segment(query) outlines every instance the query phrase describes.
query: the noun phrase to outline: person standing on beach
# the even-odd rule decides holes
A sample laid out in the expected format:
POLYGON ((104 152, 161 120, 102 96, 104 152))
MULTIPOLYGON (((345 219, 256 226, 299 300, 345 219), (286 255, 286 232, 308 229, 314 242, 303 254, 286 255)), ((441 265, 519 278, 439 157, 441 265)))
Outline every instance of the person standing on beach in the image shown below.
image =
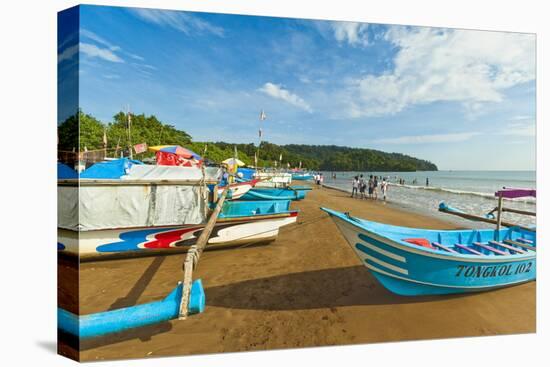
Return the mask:
POLYGON ((383 178, 381 185, 381 191, 383 198, 384 201, 386 201, 386 196, 388 185, 385 178, 383 178))
POLYGON ((374 199, 377 200, 378 198, 377 194, 378 184, 378 176, 375 176, 373 182, 373 189, 374 199))
POLYGON ((322 189, 324 178, 322 172, 319 176, 319 185, 322 189))
POLYGON ((368 196, 371 200, 372 199, 373 193, 373 186, 374 184, 373 177, 374 176, 370 175, 368 183, 368 196))
POLYGON ((360 197, 361 199, 365 199, 365 188, 366 186, 365 181, 362 174, 359 177, 359 189, 360 197))
POLYGON ((353 199, 354 195, 357 196, 358 194, 359 181, 358 176, 355 176, 352 182, 352 192, 351 196, 353 199))

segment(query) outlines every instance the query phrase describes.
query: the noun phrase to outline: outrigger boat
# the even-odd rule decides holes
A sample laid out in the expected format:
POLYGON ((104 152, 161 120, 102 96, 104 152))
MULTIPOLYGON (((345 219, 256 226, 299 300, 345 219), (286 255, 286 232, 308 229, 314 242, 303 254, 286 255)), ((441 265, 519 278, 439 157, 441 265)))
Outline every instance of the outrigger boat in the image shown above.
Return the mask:
MULTIPOLYGON (((365 220, 340 212, 324 208, 320 208, 328 213, 361 261, 384 287, 396 294, 407 296, 428 295, 436 295, 482 291, 514 285, 534 280, 536 276, 536 231, 516 226, 505 228, 477 230, 438 230, 418 229, 389 225, 365 220)), ((511 192, 507 193, 499 192, 500 197, 518 194, 511 192)))
MULTIPOLYGON (((207 189, 203 185, 206 180, 198 168, 167 166, 127 165, 122 174, 116 173, 107 179, 83 178, 58 181, 58 253, 68 255, 79 256, 81 261, 185 252, 196 242, 205 225, 209 209, 207 189)), ((225 201, 208 241, 208 248, 214 248, 272 241, 277 237, 280 227, 296 222, 298 212, 290 210, 290 200, 251 202, 225 201)), ((116 162, 106 167, 111 169, 116 162)))
POLYGON ((300 200, 305 199, 307 192, 312 189, 309 187, 296 187, 290 186, 287 188, 257 188, 252 189, 242 196, 241 195, 241 200, 300 200))
POLYGON ((312 180, 314 176, 310 174, 306 173, 293 173, 292 176, 292 180, 298 180, 303 181, 312 180))
POLYGON ((292 174, 283 172, 273 171, 256 171, 254 177, 261 180, 261 182, 256 183, 255 187, 276 188, 285 188, 291 185, 292 181, 292 174))
MULTIPOLYGON (((249 192, 260 180, 258 179, 253 179, 249 181, 243 181, 232 183, 228 185, 229 190, 228 195, 228 199, 233 200, 238 200, 249 192)), ((218 195, 221 195, 221 193, 225 188, 225 186, 218 186, 218 195)))
MULTIPOLYGON (((212 241, 211 234, 213 229, 217 227, 218 218, 240 221, 244 227, 251 218, 263 218, 244 230, 236 227, 218 228, 218 233, 226 231, 231 237, 239 236, 242 241, 249 243, 255 239, 275 236, 283 222, 289 223, 296 220, 297 212, 289 210, 290 201, 264 202, 233 202, 225 203, 228 189, 223 191, 206 223, 202 222, 203 206, 207 204, 205 184, 207 180, 202 170, 202 177, 197 181, 197 171, 189 171, 185 180, 181 178, 182 171, 177 171, 178 180, 159 180, 159 166, 134 168, 129 160, 124 159, 112 164, 100 165, 100 169, 91 170, 94 176, 103 175, 102 179, 93 178, 83 179, 61 165, 61 172, 70 173, 70 178, 59 177, 58 186, 59 201, 58 222, 59 233, 68 232, 76 235, 76 240, 71 244, 63 240, 63 234, 58 238, 58 249, 60 253, 73 251, 79 258, 94 239, 101 241, 108 238, 111 228, 101 228, 114 222, 125 227, 130 223, 147 223, 147 228, 124 228, 125 233, 119 236, 113 246, 124 244, 124 252, 130 247, 146 243, 170 249, 173 244, 184 242, 181 230, 172 230, 158 224, 168 220, 177 221, 181 223, 201 221, 200 225, 191 225, 196 229, 200 227, 200 236, 196 230, 191 232, 199 237, 191 241, 184 265, 184 276, 173 291, 160 301, 86 315, 78 315, 58 307, 58 330, 81 339, 97 337, 154 324, 203 312, 205 307, 205 293, 200 279, 193 281, 192 273, 207 242, 212 241), (145 216, 137 215, 147 208, 145 216), (110 210, 103 212, 107 205, 110 210), (276 222, 270 226, 265 223, 276 222), (104 212, 104 217, 97 215, 104 212)), ((170 169, 160 168, 162 177, 170 176, 170 169)))

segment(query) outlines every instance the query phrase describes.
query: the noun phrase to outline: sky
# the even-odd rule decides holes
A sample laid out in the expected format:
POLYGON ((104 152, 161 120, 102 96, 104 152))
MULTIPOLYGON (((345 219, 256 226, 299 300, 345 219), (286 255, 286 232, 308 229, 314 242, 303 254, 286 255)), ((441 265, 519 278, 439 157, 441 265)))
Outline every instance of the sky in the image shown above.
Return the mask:
MULTIPOLYGON (((76 57, 80 109, 105 122, 112 121, 113 115, 129 106, 134 113, 154 114, 161 120, 187 132, 197 141, 223 141, 239 143, 257 143, 260 123, 265 140, 279 144, 330 144, 404 153, 434 162, 441 170, 535 170, 535 70, 535 35, 528 34, 362 23, 231 15, 120 7, 81 6, 77 44, 68 42, 72 34, 60 32, 58 51, 59 78, 63 81, 65 71, 73 73, 76 57), (260 110, 265 110, 267 120, 259 122, 260 110)), ((59 120, 66 117, 60 107, 59 120)))

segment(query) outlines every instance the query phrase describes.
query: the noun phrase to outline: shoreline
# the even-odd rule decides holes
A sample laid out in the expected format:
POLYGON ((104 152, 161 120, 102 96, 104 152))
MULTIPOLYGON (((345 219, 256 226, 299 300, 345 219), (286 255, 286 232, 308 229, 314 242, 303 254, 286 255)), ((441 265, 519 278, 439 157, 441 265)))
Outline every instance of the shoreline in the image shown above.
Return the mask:
MULTIPOLYGON (((206 294, 206 312, 181 321, 175 320, 106 337, 81 341, 81 361, 199 354, 401 341, 534 332, 536 323, 535 306, 536 282, 480 293, 464 295, 420 297, 406 297, 394 295, 381 286, 356 256, 327 214, 319 210, 321 206, 352 213, 365 219, 404 226, 438 229, 451 229, 457 227, 445 221, 396 208, 387 203, 353 199, 343 190, 314 187, 303 201, 292 202, 292 208, 300 211, 297 223, 282 227, 277 240, 268 244, 204 252, 195 272, 195 278, 202 278, 206 294)), ((163 298, 183 276, 181 266, 186 254, 86 263, 80 263, 79 313, 86 314, 148 302, 163 298)), ((60 339, 60 351, 71 353, 71 344, 60 339)))
MULTIPOLYGON (((416 215, 428 217, 431 219, 447 223, 453 229, 462 229, 466 228, 462 222, 451 216, 447 215, 446 218, 442 215, 441 216, 437 216, 432 213, 428 211, 422 211, 417 209, 398 202, 391 200, 385 200, 378 198, 377 200, 367 199, 354 198, 352 199, 373 203, 380 203, 389 207, 396 210, 401 211, 407 214, 412 215, 416 215)), ((348 194, 351 194, 351 190, 347 190, 343 188, 331 185, 327 185, 323 184, 323 188, 327 188, 331 190, 334 190, 348 194)), ((397 184, 389 184, 391 187, 397 184)))

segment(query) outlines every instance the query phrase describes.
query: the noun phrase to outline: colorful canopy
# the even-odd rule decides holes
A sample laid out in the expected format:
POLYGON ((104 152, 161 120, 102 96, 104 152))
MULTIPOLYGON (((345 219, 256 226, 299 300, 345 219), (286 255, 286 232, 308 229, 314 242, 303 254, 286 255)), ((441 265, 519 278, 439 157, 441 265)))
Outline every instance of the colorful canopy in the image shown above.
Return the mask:
POLYGON ((224 163, 228 165, 234 165, 241 166, 245 166, 245 163, 238 159, 234 158, 229 158, 225 160, 221 163, 224 163))
POLYGON ((149 147, 149 150, 155 152, 159 151, 169 153, 175 154, 184 158, 189 159, 193 158, 201 161, 202 157, 194 152, 186 148, 182 147, 178 145, 161 145, 149 147))

